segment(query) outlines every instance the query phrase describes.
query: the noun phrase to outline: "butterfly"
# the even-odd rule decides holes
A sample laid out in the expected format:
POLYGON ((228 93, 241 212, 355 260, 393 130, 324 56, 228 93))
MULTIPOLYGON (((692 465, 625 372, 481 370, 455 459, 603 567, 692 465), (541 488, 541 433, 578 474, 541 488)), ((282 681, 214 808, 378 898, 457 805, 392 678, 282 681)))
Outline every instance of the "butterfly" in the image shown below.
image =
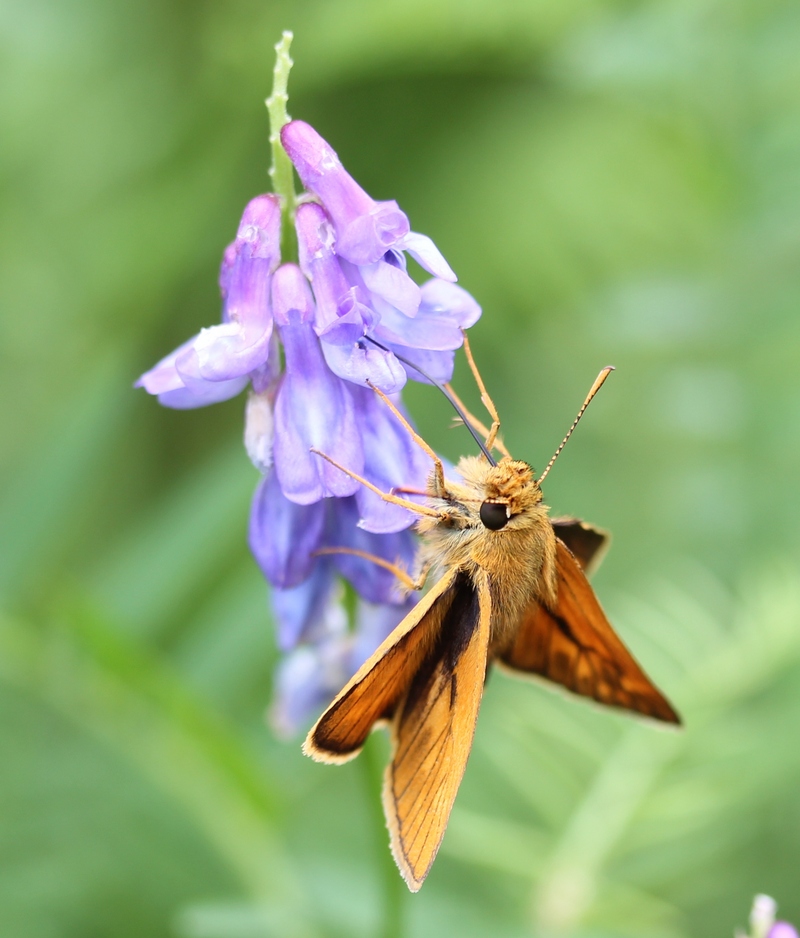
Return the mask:
POLYGON ((465 340, 467 357, 493 421, 490 431, 467 411, 448 385, 441 386, 480 446, 483 455, 463 457, 456 468, 461 481, 446 480, 441 462, 384 394, 377 392, 435 462, 422 505, 394 493, 382 492, 354 473, 347 473, 386 498, 418 512, 421 576, 414 582, 403 570, 394 570, 407 585, 417 588, 431 571, 436 582, 338 694, 308 734, 303 750, 319 762, 343 763, 357 756, 375 725, 389 724, 393 755, 384 775, 383 802, 393 855, 410 891, 418 891, 430 870, 441 843, 470 752, 488 669, 494 664, 511 673, 545 678, 576 694, 670 724, 681 723, 675 709, 650 680, 612 628, 586 576, 607 546, 608 534, 577 519, 551 519, 543 501, 542 482, 612 368, 602 370, 566 436, 538 480, 527 462, 513 459, 497 437, 500 423, 465 340), (504 455, 497 462, 491 453, 494 448, 504 455))

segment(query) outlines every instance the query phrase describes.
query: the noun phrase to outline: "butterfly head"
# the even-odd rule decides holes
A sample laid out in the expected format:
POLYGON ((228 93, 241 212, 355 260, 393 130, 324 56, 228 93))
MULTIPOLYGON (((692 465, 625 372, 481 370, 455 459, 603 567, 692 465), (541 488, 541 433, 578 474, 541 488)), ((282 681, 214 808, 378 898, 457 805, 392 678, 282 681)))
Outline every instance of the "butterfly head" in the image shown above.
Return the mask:
POLYGON ((531 510, 542 503, 542 493, 530 466, 525 462, 505 457, 496 466, 489 466, 481 457, 465 457, 459 462, 458 471, 467 483, 477 494, 476 520, 487 530, 498 531, 513 523, 515 527, 528 516, 531 510))

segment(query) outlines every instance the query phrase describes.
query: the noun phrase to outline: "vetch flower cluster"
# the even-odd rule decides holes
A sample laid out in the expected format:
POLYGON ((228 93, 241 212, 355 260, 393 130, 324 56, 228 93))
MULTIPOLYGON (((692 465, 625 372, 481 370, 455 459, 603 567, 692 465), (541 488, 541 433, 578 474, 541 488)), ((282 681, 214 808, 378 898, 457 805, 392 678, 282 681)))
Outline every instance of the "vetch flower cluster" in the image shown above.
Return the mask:
POLYGON ((371 554, 409 569, 414 558, 411 512, 387 502, 311 450, 318 451, 387 492, 397 485, 423 489, 431 463, 373 389, 381 389, 402 412, 399 394, 407 379, 445 383, 452 377, 454 353, 481 312, 429 237, 412 232, 407 218, 394 201, 374 201, 345 170, 333 149, 306 122, 294 121, 282 126, 281 141, 307 191, 298 204, 295 220, 299 264, 280 262, 282 203, 278 194, 257 195, 246 207, 234 242, 224 251, 219 280, 223 303, 221 323, 204 329, 141 376, 137 384, 172 408, 193 408, 229 399, 249 386, 245 431, 247 452, 263 476, 254 497, 250 525, 250 547, 272 588, 279 646, 286 654, 277 679, 276 721, 289 732, 335 693, 415 602, 399 591, 395 575, 351 551, 371 554), (348 630, 342 579, 349 582, 357 595, 355 631, 348 630), (419 286, 407 272, 407 255, 432 276, 419 286))

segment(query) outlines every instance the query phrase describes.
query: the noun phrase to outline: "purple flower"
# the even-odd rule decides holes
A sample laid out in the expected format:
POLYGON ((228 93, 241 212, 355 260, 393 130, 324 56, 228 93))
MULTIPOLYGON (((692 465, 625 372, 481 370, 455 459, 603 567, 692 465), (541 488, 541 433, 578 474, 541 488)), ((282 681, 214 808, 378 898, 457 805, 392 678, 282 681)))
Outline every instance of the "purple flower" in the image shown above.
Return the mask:
POLYGON ((249 545, 267 580, 275 587, 285 589, 298 586, 310 576, 317 562, 314 552, 323 546, 327 512, 326 503, 321 501, 307 505, 299 505, 287 499, 282 493, 277 475, 274 470, 259 483, 254 496, 250 518, 249 545))
POLYGON ((316 331, 322 341, 323 352, 329 368, 341 378, 362 386, 368 381, 387 393, 399 391, 407 380, 405 370, 393 354, 363 340, 378 319, 364 291, 348 282, 334 249, 334 240, 328 217, 320 205, 308 203, 298 207, 296 219, 300 265, 311 282, 317 303, 316 331))
POLYGON ((357 526, 359 512, 355 498, 328 498, 310 505, 298 505, 283 496, 274 471, 262 481, 254 499, 250 533, 251 548, 273 586, 272 601, 277 625, 278 645, 285 655, 277 670, 271 720, 279 735, 294 736, 336 693, 418 601, 417 595, 407 596, 400 591, 394 575, 373 562, 350 554, 316 554, 323 547, 344 547, 367 552, 411 569, 415 551, 414 538, 408 529, 386 535, 372 534, 357 526), (341 577, 350 581, 364 600, 359 600, 355 628, 348 632, 341 577))
MULTIPOLYGON (((465 291, 454 285, 455 275, 429 237, 410 232, 407 219, 394 202, 376 202, 347 174, 333 150, 308 124, 295 120, 282 129, 282 140, 305 186, 320 199, 321 205, 307 203, 298 207, 296 224, 301 268, 312 283, 318 307, 316 325, 328 366, 341 377, 358 385, 370 382, 389 394, 401 389, 407 377, 395 353, 423 367, 437 381, 448 381, 452 374, 453 353, 462 343, 462 330, 476 323, 481 309, 465 291), (419 287, 406 272, 406 252, 436 278, 419 287)), ((411 378, 426 380, 412 368, 411 378)))
POLYGON ((334 151, 309 125, 297 120, 282 127, 282 142, 307 190, 319 201, 302 200, 296 212, 299 264, 280 264, 281 200, 275 195, 260 195, 247 204, 234 242, 224 252, 218 281, 224 305, 220 324, 204 329, 141 376, 137 383, 169 408, 191 408, 226 400, 249 386, 244 445, 262 475, 253 500, 249 532, 250 547, 271 587, 280 648, 286 655, 277 673, 274 721, 287 733, 329 700, 418 600, 402 591, 395 574, 362 555, 366 554, 412 572, 415 555, 412 512, 384 500, 318 454, 322 454, 386 492, 398 486, 423 489, 431 461, 370 385, 391 396, 392 404, 404 414, 399 394, 408 377, 421 381, 446 382, 452 377, 454 353, 482 312, 473 298, 454 282, 457 278, 430 238, 411 231, 408 220, 395 201, 374 201, 344 169, 334 151), (348 630, 342 580, 350 582, 358 596, 356 623, 348 630), (433 278, 418 286, 406 269, 409 254, 433 278))
MULTIPOLYGON (((433 279, 418 287, 407 274, 403 256, 393 251, 386 254, 389 259, 366 267, 359 267, 339 258, 331 222, 322 206, 307 202, 298 208, 296 224, 301 267, 312 284, 317 304, 315 328, 323 344, 324 355, 331 370, 344 379, 362 386, 368 381, 387 393, 397 392, 406 381, 406 371, 393 352, 407 357, 417 351, 425 353, 435 362, 434 369, 448 380, 452 372, 454 352, 463 343, 462 330, 474 324, 480 316, 480 307, 467 292, 449 281, 433 279), (369 337, 377 340, 382 348, 370 342, 369 337)), ((410 377, 424 381, 416 371, 410 377)))
POLYGON ((349 668, 353 674, 374 652, 413 608, 419 597, 412 594, 403 603, 396 605, 377 604, 361 601, 357 607, 356 626, 350 651, 349 668))
MULTIPOLYGON (((365 474, 382 491, 387 492, 399 485, 423 490, 432 467, 431 460, 412 439, 386 405, 372 390, 353 388, 353 394, 362 428, 365 474)), ((360 514, 359 527, 374 533, 390 533, 405 529, 414 521, 413 515, 405 508, 387 503, 367 488, 359 486, 355 494, 360 514)), ((402 403, 397 395, 394 403, 403 412, 402 403)))
MULTIPOLYGON (((345 633, 323 638, 313 645, 301 645, 283 657, 277 668, 273 693, 273 702, 270 709, 270 721, 276 733, 284 738, 292 738, 323 709, 344 685, 349 677, 347 662, 351 638, 345 633)), ((343 607, 339 606, 342 621, 347 620, 343 607)))
POLYGON ((305 187, 319 197, 333 221, 336 233, 338 255, 356 265, 372 264, 382 259, 388 250, 405 248, 433 275, 452 280, 457 279, 429 238, 411 233, 408 220, 395 201, 375 202, 344 169, 337 155, 326 141, 304 121, 293 121, 282 127, 281 140, 305 187))
MULTIPOLYGON (((265 369, 270 358, 272 330, 270 303, 270 282, 279 262, 280 218, 280 202, 275 195, 262 195, 253 199, 245 208, 235 240, 225 251, 220 274, 220 285, 224 301, 222 323, 203 330, 142 375, 135 384, 158 396, 162 405, 182 409, 197 407, 225 400, 239 393, 249 382, 251 373, 257 373, 264 385, 265 369)), ((271 365, 274 370, 277 364, 273 354, 271 365)))
POLYGON ((252 505, 249 539, 251 549, 265 576, 275 589, 286 593, 276 610, 280 648, 288 649, 301 641, 309 641, 316 617, 318 598, 332 595, 332 581, 339 575, 351 582, 362 597, 373 603, 401 604, 406 601, 394 574, 371 561, 349 553, 318 554, 323 548, 343 548, 373 555, 411 571, 416 553, 414 538, 406 523, 404 529, 385 534, 374 534, 359 526, 359 508, 356 498, 329 498, 307 505, 300 505, 288 499, 282 491, 275 469, 258 486, 252 505))
MULTIPOLYGON (((328 524, 323 546, 356 550, 379 557, 408 571, 413 569, 416 551, 414 537, 406 522, 404 529, 382 534, 377 534, 367 531, 358 522, 360 511, 356 498, 329 500, 328 524)), ((331 555, 338 572, 353 584, 360 596, 370 602, 396 604, 404 601, 404 595, 394 574, 373 562, 351 554, 340 553, 331 555)))
POLYGON ((275 467, 284 495, 300 504, 309 504, 327 496, 349 496, 359 488, 359 483, 311 451, 312 446, 358 474, 362 473, 364 460, 362 443, 351 389, 327 368, 313 325, 314 305, 309 288, 298 266, 286 264, 275 275, 273 295, 276 322, 285 354, 285 372, 279 385, 275 402, 275 467))
POLYGON ((768 933, 766 938, 798 938, 798 931, 790 924, 783 921, 777 921, 772 927, 768 933))
POLYGON ((310 577, 299 585, 289 589, 272 589, 272 603, 278 626, 278 645, 281 651, 289 651, 300 643, 315 644, 333 636, 346 634, 347 618, 341 605, 342 584, 335 574, 331 559, 326 556, 317 559, 314 571, 310 577))

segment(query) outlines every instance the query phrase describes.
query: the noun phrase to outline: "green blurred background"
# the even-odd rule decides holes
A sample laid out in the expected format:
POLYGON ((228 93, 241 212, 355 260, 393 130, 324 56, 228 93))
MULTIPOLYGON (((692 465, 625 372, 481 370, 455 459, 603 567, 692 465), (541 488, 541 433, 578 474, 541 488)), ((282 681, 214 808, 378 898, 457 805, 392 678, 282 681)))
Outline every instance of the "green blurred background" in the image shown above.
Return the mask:
MULTIPOLYGON (((406 935, 722 938, 744 923, 755 891, 774 894, 785 917, 800 921, 800 501, 795 493, 800 453, 800 6, 787 0, 332 0, 311 2, 139 0, 6 0, 0 11, 2 125, 0 511, 0 931, 4 938, 239 938, 377 935, 381 912, 381 868, 370 793, 357 763, 337 769, 311 764, 294 741, 276 741, 264 721, 275 654, 265 586, 244 542, 254 474, 241 446, 243 399, 196 412, 169 412, 130 386, 139 373, 219 313, 216 269, 247 199, 268 188, 266 98, 279 31, 294 29, 290 113, 314 124, 374 198, 397 198, 417 229, 432 236, 486 312, 471 337, 514 454, 544 466, 602 364, 618 367, 546 483, 549 505, 612 529, 615 543, 595 583, 619 631, 685 715, 686 732, 674 735, 495 674, 489 685, 469 767, 438 863, 419 896, 405 899, 406 935)), ((425 435, 452 459, 471 445, 431 389, 413 386, 406 398, 425 435)), ((462 362, 455 384, 478 407, 462 362)))

